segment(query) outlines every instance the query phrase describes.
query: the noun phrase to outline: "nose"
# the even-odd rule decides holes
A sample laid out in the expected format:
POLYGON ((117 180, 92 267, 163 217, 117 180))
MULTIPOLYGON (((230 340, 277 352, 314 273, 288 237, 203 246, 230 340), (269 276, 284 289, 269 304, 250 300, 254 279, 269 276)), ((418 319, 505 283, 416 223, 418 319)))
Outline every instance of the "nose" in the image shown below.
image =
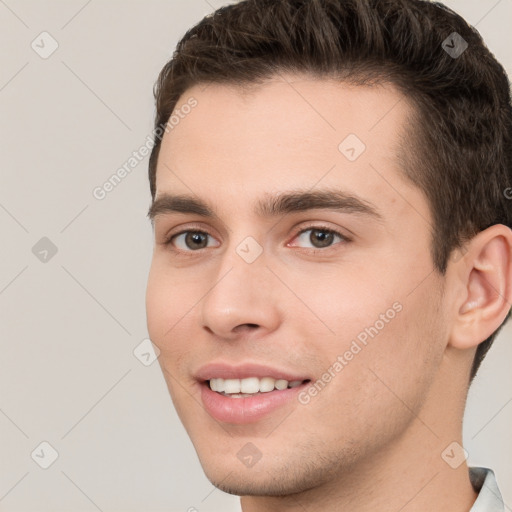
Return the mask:
POLYGON ((279 301, 279 289, 276 278, 267 267, 263 255, 251 263, 247 263, 233 250, 231 254, 225 257, 208 292, 202 302, 200 319, 203 328, 220 339, 233 340, 257 332, 259 336, 277 329, 281 316, 280 307, 283 301, 279 301))

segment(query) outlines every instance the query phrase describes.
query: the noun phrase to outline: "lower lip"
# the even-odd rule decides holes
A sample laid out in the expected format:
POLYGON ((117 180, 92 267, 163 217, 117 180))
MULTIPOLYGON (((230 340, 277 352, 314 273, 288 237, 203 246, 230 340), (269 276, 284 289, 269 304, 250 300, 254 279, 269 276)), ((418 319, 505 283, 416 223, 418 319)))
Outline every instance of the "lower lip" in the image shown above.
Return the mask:
POLYGON ((277 409, 293 402, 298 402, 297 395, 308 383, 304 383, 294 388, 290 388, 263 393, 259 393, 249 397, 231 398, 220 394, 211 390, 208 383, 201 383, 201 396, 203 404, 208 413, 215 419, 223 423, 240 424, 247 424, 256 422, 277 409))

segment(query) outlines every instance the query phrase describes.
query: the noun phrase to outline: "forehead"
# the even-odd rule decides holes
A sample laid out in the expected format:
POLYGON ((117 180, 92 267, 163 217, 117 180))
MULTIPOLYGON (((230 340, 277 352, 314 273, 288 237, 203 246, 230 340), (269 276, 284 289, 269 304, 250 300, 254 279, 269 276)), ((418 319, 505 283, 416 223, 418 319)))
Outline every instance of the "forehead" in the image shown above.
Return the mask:
POLYGON ((413 194, 422 194, 402 178, 397 157, 398 146, 412 108, 406 98, 391 85, 353 86, 331 80, 292 75, 282 75, 261 85, 245 89, 231 85, 197 85, 185 92, 175 108, 175 121, 163 138, 157 170, 157 196, 162 193, 191 193, 210 198, 244 197, 247 202, 272 192, 292 188, 312 188, 319 184, 332 188, 339 187, 358 195, 396 201, 396 187, 405 188, 413 194), (182 107, 192 100, 195 105, 192 109, 182 107))

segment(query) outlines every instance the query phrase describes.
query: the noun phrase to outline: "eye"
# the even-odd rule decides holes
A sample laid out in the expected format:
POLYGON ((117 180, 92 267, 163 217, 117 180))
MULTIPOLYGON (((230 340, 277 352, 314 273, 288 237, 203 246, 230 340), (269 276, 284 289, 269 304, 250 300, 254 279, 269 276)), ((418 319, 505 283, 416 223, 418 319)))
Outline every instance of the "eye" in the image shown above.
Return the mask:
POLYGON ((212 245, 208 245, 208 237, 211 237, 207 232, 197 231, 184 231, 180 233, 172 235, 166 242, 166 244, 171 244, 175 246, 180 250, 186 252, 191 252, 211 246, 212 245))
MULTIPOLYGON (((336 241, 343 242, 347 242, 351 240, 337 231, 323 226, 312 226, 301 231, 295 236, 294 240, 299 240, 303 248, 308 248, 314 251, 330 249, 336 241)), ((198 230, 187 230, 171 235, 165 240, 164 244, 173 246, 177 252, 188 253, 196 252, 205 248, 219 246, 214 243, 208 243, 214 240, 212 236, 206 232, 198 230)), ((288 244, 288 246, 296 247, 296 244, 288 244)))
POLYGON ((345 241, 349 241, 349 239, 340 233, 334 230, 321 226, 312 226, 304 230, 300 231, 296 238, 303 243, 310 243, 309 248, 319 250, 332 247, 334 241, 338 238, 341 242, 345 241))

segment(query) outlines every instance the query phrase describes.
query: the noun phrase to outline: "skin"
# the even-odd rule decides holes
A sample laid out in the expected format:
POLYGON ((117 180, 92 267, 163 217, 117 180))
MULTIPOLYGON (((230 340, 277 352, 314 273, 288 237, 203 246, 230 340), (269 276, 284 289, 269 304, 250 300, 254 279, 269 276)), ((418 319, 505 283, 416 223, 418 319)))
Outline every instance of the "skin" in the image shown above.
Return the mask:
POLYGON ((154 217, 155 245, 146 298, 149 335, 160 351, 159 361, 175 407, 193 443, 208 479, 222 490, 242 496, 243 512, 313 510, 469 511, 476 497, 464 462, 455 470, 440 456, 453 441, 462 444, 462 420, 471 364, 478 343, 494 332, 506 316, 511 299, 511 230, 497 224, 475 236, 461 256, 451 259, 445 277, 435 271, 430 250, 432 217, 424 193, 401 176, 395 147, 413 107, 390 85, 358 87, 305 76, 281 75, 250 91, 224 85, 194 86, 181 97, 177 109, 193 95, 199 105, 163 138, 157 169, 157 200, 163 193, 192 194, 211 205, 219 219, 206 219, 196 214, 164 213, 154 217), (216 421, 204 409, 195 372, 210 360, 263 363, 319 379, 360 333, 398 302, 403 308, 306 406, 295 400, 256 422, 240 426, 216 421), (373 204, 383 218, 324 209, 291 213, 275 218, 260 217, 254 211, 255 203, 264 196, 296 189, 341 189, 373 204), (210 234, 208 246, 200 250, 185 245, 184 236, 165 246, 167 236, 189 229, 210 234), (350 240, 335 237, 329 247, 315 252, 314 232, 298 233, 314 225, 334 229, 350 240), (357 134, 367 149, 352 163, 337 148, 348 134, 357 134), (252 263, 245 262, 235 250, 248 235, 258 242, 264 252, 252 263), (263 456, 253 467, 244 466, 236 453, 250 441, 263 456))

